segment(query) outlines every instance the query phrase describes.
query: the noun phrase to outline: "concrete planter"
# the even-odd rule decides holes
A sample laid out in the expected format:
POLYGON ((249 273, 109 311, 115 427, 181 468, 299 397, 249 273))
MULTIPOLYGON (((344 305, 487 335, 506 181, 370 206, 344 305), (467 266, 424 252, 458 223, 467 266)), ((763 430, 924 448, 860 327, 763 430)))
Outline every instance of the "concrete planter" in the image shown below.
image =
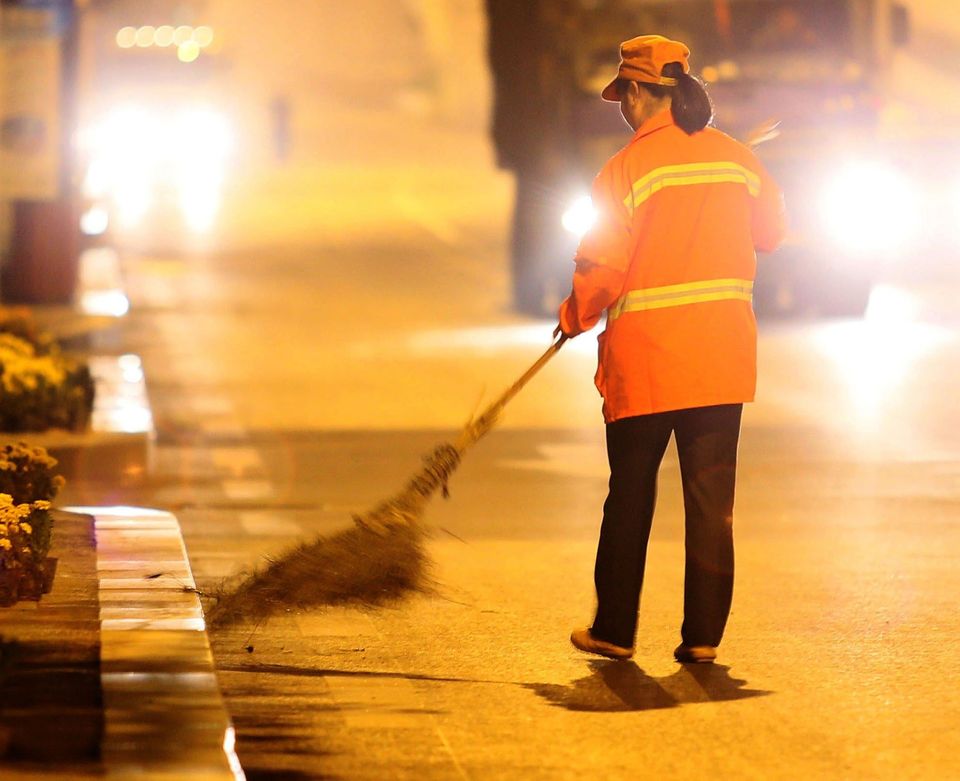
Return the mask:
POLYGON ((48 594, 52 589, 57 567, 58 559, 47 557, 36 570, 17 569, 0 571, 0 607, 9 607, 20 601, 39 601, 44 594, 48 594))
POLYGON ((16 570, 0 570, 0 607, 9 607, 16 603, 19 599, 19 589, 22 576, 22 571, 18 569, 16 570))
POLYGON ((50 593, 53 587, 54 580, 56 573, 59 559, 55 557, 47 557, 44 563, 43 572, 43 579, 41 585, 41 594, 45 595, 50 593))

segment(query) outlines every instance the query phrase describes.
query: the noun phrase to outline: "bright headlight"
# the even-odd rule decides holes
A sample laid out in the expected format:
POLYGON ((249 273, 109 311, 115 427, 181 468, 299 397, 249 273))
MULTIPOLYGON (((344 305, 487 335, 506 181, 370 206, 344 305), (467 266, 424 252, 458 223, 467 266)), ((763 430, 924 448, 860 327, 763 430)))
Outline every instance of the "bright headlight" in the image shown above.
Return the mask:
POLYGON ((177 182, 181 210, 189 227, 196 232, 206 232, 213 227, 221 202, 222 181, 226 163, 232 144, 232 134, 228 123, 225 118, 210 110, 197 109, 184 113, 180 118, 174 134, 175 144, 172 155, 176 158, 177 182))
POLYGON ((142 106, 128 105, 116 109, 108 115, 98 130, 96 140, 98 151, 109 155, 112 160, 124 163, 133 162, 142 163, 149 152, 162 146, 164 142, 164 133, 154 117, 142 106))
POLYGON ((234 146, 233 131, 227 118, 212 108, 201 106, 181 106, 170 112, 142 106, 130 105, 114 109, 86 138, 91 160, 84 184, 87 197, 110 199, 116 209, 117 223, 131 229, 142 221, 155 200, 162 201, 171 185, 178 194, 181 211, 189 227, 202 232, 212 227, 219 208, 228 159, 234 146))
POLYGON ((105 233, 109 227, 109 214, 106 209, 98 205, 92 207, 82 214, 80 221, 80 227, 83 234, 89 236, 99 236, 105 233))
POLYGON ((895 168, 879 163, 862 162, 848 164, 829 183, 822 193, 821 205, 822 221, 831 239, 846 250, 858 254, 888 254, 903 249, 913 238, 919 223, 919 197, 909 180, 895 168))
POLYGON ((585 235, 595 222, 597 217, 597 213, 589 196, 582 196, 573 202, 562 216, 562 226, 569 232, 579 237, 585 235))
POLYGON ((209 109, 197 108, 184 112, 178 119, 174 127, 171 152, 178 157, 192 162, 196 160, 203 161, 213 158, 220 160, 228 155, 232 140, 232 135, 226 118, 209 109))

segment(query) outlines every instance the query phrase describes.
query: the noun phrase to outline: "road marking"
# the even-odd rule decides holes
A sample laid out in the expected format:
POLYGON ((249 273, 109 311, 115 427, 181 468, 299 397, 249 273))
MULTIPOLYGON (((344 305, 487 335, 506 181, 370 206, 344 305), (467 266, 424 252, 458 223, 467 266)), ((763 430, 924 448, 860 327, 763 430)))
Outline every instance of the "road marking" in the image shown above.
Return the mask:
POLYGON ((201 395, 193 396, 191 395, 188 400, 189 407, 196 413, 202 415, 213 416, 217 415, 235 417, 235 407, 231 400, 225 397, 216 395, 206 396, 201 395))
POLYGON ((241 477, 248 472, 264 472, 264 462, 258 450, 252 447, 240 446, 242 447, 213 448, 209 450, 211 461, 216 468, 229 473, 234 477, 241 477))
POLYGON ((509 459, 497 461, 498 465, 511 469, 520 469, 547 472, 554 474, 573 477, 608 479, 610 474, 602 444, 584 443, 562 443, 560 444, 541 444, 536 447, 539 458, 527 459, 509 459))
MULTIPOLYGON (((536 449, 540 457, 527 459, 503 459, 497 461, 497 465, 511 469, 522 469, 532 471, 540 471, 563 476, 607 480, 610 474, 603 445, 599 443, 586 443, 549 443, 538 445, 536 449)), ((666 452, 661 468, 661 474, 679 473, 679 462, 676 456, 675 446, 671 444, 666 452)))
POLYGON ((239 440, 244 439, 247 433, 245 426, 237 418, 202 418, 199 422, 199 426, 204 433, 212 437, 221 437, 239 440))
POLYGON ((273 484, 267 480, 223 480, 221 484, 225 495, 233 501, 248 501, 268 499, 274 496, 275 492, 273 484))
POLYGON ((419 199, 413 197, 406 193, 401 192, 394 195, 394 202, 398 212, 424 229, 442 243, 455 247, 461 243, 461 236, 459 230, 449 221, 439 216, 435 210, 429 208, 419 199))
POLYGON ((276 536, 280 537, 297 536, 303 533, 303 528, 298 524, 275 513, 260 511, 245 511, 237 513, 241 526, 246 533, 255 536, 276 536))

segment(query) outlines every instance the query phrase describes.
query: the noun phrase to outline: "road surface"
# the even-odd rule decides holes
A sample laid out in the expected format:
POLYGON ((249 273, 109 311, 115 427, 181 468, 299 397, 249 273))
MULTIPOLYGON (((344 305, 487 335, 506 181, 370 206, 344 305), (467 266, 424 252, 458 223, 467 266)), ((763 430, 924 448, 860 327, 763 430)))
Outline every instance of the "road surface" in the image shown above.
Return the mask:
MULTIPOLYGON (((940 779, 960 777, 960 695, 955 684, 960 632, 956 551, 960 549, 960 349, 959 274, 913 284, 901 268, 875 291, 866 320, 771 323, 761 328, 759 400, 745 411, 736 520, 738 577, 730 625, 716 666, 691 669, 673 663, 681 611, 683 544, 679 469, 672 449, 665 458, 634 663, 609 663, 588 658, 569 647, 568 632, 591 619, 593 557, 607 475, 598 396, 594 390, 595 334, 569 344, 507 411, 500 427, 469 454, 451 482, 452 499, 431 504, 427 518, 437 591, 379 611, 331 609, 212 634, 222 685, 237 727, 239 755, 251 779, 551 779, 578 778, 940 779)), ((491 153, 478 127, 435 123, 412 102, 405 113, 391 106, 343 104, 323 129, 339 145, 284 169, 251 171, 231 189, 220 233, 204 250, 128 249, 123 263, 133 308, 112 350, 142 354, 159 431, 157 468, 143 487, 73 484, 65 498, 74 504, 119 500, 173 510, 181 520, 197 581, 208 589, 307 535, 343 530, 351 516, 395 492, 435 444, 451 437, 479 406, 506 386, 548 345, 553 325, 509 313, 505 253, 511 182, 493 169, 491 153)))

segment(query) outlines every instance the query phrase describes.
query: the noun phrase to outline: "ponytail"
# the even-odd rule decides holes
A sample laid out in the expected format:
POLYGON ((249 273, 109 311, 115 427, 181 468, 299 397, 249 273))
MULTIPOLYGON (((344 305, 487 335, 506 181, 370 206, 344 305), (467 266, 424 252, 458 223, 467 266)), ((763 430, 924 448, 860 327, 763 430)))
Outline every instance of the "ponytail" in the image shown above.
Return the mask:
POLYGON ((670 95, 672 99, 671 112, 675 123, 689 135, 701 131, 712 122, 714 114, 713 104, 701 80, 684 72, 683 67, 679 62, 672 62, 663 67, 662 73, 664 77, 675 79, 678 85, 670 87, 645 83, 638 84, 659 98, 670 95))

